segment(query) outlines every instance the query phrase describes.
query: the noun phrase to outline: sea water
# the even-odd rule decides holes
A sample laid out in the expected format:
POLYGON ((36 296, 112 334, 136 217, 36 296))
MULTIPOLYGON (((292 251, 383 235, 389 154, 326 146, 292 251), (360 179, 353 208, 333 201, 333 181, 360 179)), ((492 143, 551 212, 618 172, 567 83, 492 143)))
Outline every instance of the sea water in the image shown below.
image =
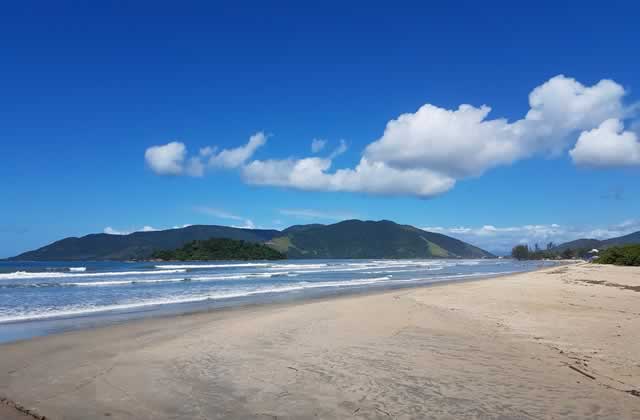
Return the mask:
POLYGON ((145 316, 193 311, 211 308, 379 289, 423 285, 441 282, 460 281, 532 270, 548 263, 534 262, 521 262, 505 259, 459 260, 333 260, 229 261, 174 263, 146 262, 0 262, 0 342, 4 342, 71 329, 97 325, 145 316))

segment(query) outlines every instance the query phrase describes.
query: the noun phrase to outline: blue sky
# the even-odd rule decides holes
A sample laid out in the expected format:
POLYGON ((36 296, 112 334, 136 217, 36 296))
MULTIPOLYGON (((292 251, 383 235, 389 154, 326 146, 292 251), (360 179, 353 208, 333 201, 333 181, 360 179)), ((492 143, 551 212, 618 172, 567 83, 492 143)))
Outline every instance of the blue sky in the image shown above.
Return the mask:
POLYGON ((110 2, 100 5, 76 2, 36 2, 4 6, 0 19, 3 64, 0 82, 0 183, 0 257, 9 256, 65 237, 105 231, 122 233, 146 228, 161 229, 188 224, 217 224, 279 228, 298 223, 329 223, 346 218, 389 219, 450 234, 497 252, 521 241, 561 241, 581 236, 607 237, 640 229, 640 147, 637 140, 640 79, 637 51, 639 6, 631 2, 610 2, 604 7, 577 2, 516 5, 511 2, 457 2, 450 5, 349 3, 221 2, 110 2))

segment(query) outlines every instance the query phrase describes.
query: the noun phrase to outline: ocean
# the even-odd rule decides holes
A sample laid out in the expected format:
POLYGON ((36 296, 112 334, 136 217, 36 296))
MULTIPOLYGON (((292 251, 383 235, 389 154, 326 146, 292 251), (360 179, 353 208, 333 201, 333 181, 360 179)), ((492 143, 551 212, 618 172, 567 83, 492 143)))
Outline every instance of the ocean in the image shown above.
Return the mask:
POLYGON ((389 288, 468 280, 533 270, 548 262, 520 262, 507 259, 464 260, 331 260, 231 261, 173 263, 145 262, 22 262, 0 261, 0 343, 63 331, 122 321, 147 316, 182 313, 228 306, 267 302, 389 288))

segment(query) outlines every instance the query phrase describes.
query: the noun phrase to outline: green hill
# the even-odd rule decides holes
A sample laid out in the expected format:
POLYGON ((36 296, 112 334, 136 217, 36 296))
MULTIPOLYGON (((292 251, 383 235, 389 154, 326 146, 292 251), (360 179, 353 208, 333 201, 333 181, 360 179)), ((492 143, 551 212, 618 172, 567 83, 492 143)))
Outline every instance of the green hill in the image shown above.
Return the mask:
POLYGON ((196 225, 184 228, 149 232, 138 232, 127 235, 93 234, 78 238, 74 237, 63 239, 33 251, 26 252, 10 259, 17 260, 118 260, 150 258, 155 251, 177 249, 193 241, 220 238, 239 240, 251 243, 264 243, 292 258, 475 258, 494 257, 490 253, 462 241, 441 234, 424 231, 408 225, 400 225, 390 221, 371 221, 350 220, 328 225, 313 224, 293 226, 282 231, 274 230, 244 229, 221 226, 196 225))
POLYGON ((196 240, 204 240, 212 238, 223 238, 262 243, 282 233, 276 230, 241 229, 223 226, 207 225, 194 225, 184 228, 147 232, 136 232, 128 235, 92 234, 82 237, 72 237, 60 240, 39 249, 21 254, 10 259, 19 260, 119 260, 149 258, 154 251, 179 248, 189 242, 196 240))
POLYGON ((221 238, 215 238, 206 240, 196 240, 188 243, 179 249, 156 251, 151 255, 153 259, 169 260, 192 261, 199 260, 270 260, 285 259, 287 256, 264 244, 247 242, 241 240, 237 240, 221 238))
POLYGON ((600 249, 606 249, 614 246, 618 246, 634 244, 640 244, 640 231, 625 235, 604 240, 590 239, 580 239, 564 243, 559 245, 552 250, 555 252, 561 252, 567 249, 577 250, 578 249, 591 249, 595 248, 600 249))
POLYGON ((424 231, 408 225, 400 225, 390 221, 371 221, 349 220, 330 225, 295 226, 284 231, 284 236, 275 238, 268 243, 291 258, 473 258, 494 257, 490 253, 456 239, 440 234, 424 231))

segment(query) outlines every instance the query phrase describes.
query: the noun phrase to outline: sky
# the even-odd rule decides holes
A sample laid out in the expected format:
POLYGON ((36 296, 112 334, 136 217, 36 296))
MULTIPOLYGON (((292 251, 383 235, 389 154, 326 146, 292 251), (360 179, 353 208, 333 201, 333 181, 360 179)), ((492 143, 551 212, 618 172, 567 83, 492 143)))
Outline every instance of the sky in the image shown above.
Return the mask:
POLYGON ((9 257, 65 237, 100 232, 113 234, 203 224, 279 229, 299 223, 329 223, 352 218, 372 220, 386 219, 452 235, 499 254, 516 244, 558 242, 584 237, 606 238, 640 230, 640 79, 638 51, 638 2, 537 2, 524 5, 511 2, 442 2, 438 3, 306 2, 34 2, 4 4, 0 19, 2 61, 0 83, 0 257, 9 257))

